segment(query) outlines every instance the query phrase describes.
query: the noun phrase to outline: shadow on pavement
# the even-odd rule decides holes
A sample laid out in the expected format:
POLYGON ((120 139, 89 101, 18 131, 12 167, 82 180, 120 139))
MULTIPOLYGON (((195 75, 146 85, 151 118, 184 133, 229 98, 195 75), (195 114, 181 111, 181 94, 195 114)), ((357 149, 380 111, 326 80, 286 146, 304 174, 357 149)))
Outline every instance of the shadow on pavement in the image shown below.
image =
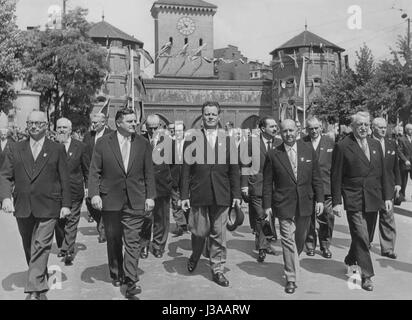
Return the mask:
POLYGON ((334 231, 336 231, 350 235, 349 227, 345 225, 335 224, 334 227, 334 231))
MULTIPOLYGON (((75 245, 75 249, 74 251, 76 255, 80 251, 84 251, 88 248, 87 247, 86 245, 82 243, 77 243, 76 241, 75 245)), ((58 248, 56 243, 54 242, 52 246, 52 248, 50 254, 54 254, 56 255, 58 254, 60 250, 58 248)))
POLYGON ((304 269, 312 273, 319 274, 323 274, 335 277, 336 278, 341 279, 347 281, 346 271, 346 267, 344 263, 340 261, 328 259, 318 260, 320 259, 309 259, 301 259, 300 266, 304 269))
POLYGON ((88 227, 78 227, 78 232, 79 232, 84 236, 98 236, 99 234, 95 226, 92 226, 88 227))
POLYGON ((351 239, 349 239, 337 238, 333 237, 331 242, 331 246, 342 249, 349 248, 351 244, 351 239))
POLYGON ((283 276, 284 274, 284 268, 283 264, 279 263, 260 263, 252 261, 248 261, 237 264, 239 268, 250 275, 266 278, 271 281, 278 283, 281 287, 285 285, 285 280, 283 276))
POLYGON ((14 291, 15 289, 14 287, 20 288, 24 288, 25 287, 26 281, 27 271, 23 271, 21 272, 13 273, 8 276, 4 279, 2 281, 2 286, 5 291, 14 291))
POLYGON ((178 257, 183 255, 183 253, 177 252, 178 248, 189 251, 191 250, 191 240, 189 239, 180 239, 179 241, 171 242, 168 245, 168 251, 167 255, 171 257, 178 257))
MULTIPOLYGON (((255 251, 255 241, 253 240, 246 240, 232 239, 227 241, 227 248, 237 250, 246 254, 250 256, 254 259, 257 259, 258 255, 257 251, 255 251)), ((281 252, 280 241, 275 242, 271 240, 271 245, 272 249, 276 250, 276 255, 279 255, 281 252)))
POLYGON ((401 208, 395 206, 394 209, 394 213, 408 217, 412 217, 412 211, 411 211, 401 208))
POLYGON ((384 268, 391 267, 394 269, 401 271, 406 272, 412 273, 412 264, 400 261, 388 259, 381 258, 376 260, 380 265, 380 266, 384 268))
POLYGON ((100 281, 107 282, 111 283, 111 279, 110 277, 108 264, 105 264, 97 266, 89 267, 84 270, 81 275, 81 281, 88 283, 95 283, 96 281, 100 281))

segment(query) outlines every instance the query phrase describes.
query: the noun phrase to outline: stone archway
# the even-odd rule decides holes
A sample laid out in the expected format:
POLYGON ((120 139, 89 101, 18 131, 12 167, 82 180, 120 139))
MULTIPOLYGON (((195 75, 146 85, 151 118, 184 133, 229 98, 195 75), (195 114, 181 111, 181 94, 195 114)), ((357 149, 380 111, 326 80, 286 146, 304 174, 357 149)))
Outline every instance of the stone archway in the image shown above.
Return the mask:
POLYGON ((257 125, 260 119, 260 117, 255 115, 252 115, 247 118, 242 122, 241 129, 248 129, 252 130, 257 128, 257 125))

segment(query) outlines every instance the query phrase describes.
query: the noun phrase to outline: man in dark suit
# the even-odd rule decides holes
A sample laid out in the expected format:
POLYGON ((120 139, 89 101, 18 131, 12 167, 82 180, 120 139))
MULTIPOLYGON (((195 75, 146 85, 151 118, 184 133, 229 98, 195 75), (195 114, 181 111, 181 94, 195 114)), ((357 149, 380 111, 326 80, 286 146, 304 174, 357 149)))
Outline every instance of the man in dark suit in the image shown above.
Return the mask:
POLYGON ((315 150, 309 145, 301 140, 297 141, 297 128, 294 120, 286 119, 281 124, 280 129, 283 143, 275 149, 269 151, 266 157, 263 173, 263 207, 268 217, 274 213, 279 220, 284 263, 284 271, 286 278, 285 292, 289 294, 295 293, 298 267, 298 257, 303 250, 310 224, 311 218, 314 212, 314 198, 315 200, 315 214, 317 215, 323 212, 323 186, 315 150))
MULTIPOLYGON (((100 138, 112 132, 112 130, 107 127, 107 118, 105 114, 101 113, 96 113, 91 116, 91 131, 85 134, 83 142, 86 144, 86 149, 88 153, 89 159, 91 159, 95 144, 100 138)), ((101 212, 93 208, 88 198, 86 204, 90 215, 89 222, 93 222, 95 219, 97 226, 97 230, 99 234, 98 240, 100 244, 106 241, 106 240, 103 222, 101 219, 101 212)))
POLYGON ((332 156, 335 143, 328 135, 322 135, 322 124, 315 116, 307 120, 306 125, 309 135, 303 138, 303 140, 311 145, 316 152, 321 175, 323 183, 324 199, 324 211, 317 217, 313 214, 306 242, 307 256, 314 256, 317 243, 317 239, 318 237, 322 256, 329 259, 333 256, 329 248, 330 248, 334 225, 334 215, 332 211, 332 203, 330 179, 330 173, 332 162, 332 156))
POLYGON ((10 145, 14 143, 13 139, 9 136, 9 130, 6 128, 0 128, 0 168, 2 164, 3 163, 6 156, 6 153, 10 151, 10 145))
MULTIPOLYGON (((163 255, 167 241, 169 231, 170 219, 170 202, 173 183, 170 168, 170 163, 154 163, 153 165, 155 177, 156 191, 155 208, 154 206, 153 214, 146 218, 141 236, 141 246, 142 244, 141 258, 146 259, 149 253, 150 241, 152 244, 152 249, 153 255, 157 258, 161 258, 163 255)), ((160 128, 160 118, 156 115, 149 115, 146 121, 147 135, 143 136, 145 138, 149 141, 152 147, 154 148, 165 139, 170 139, 170 137, 165 134, 160 136, 158 131, 160 128)), ((165 133, 164 129, 162 132, 165 133)))
POLYGON ((64 147, 45 138, 47 127, 47 119, 45 113, 38 111, 34 111, 29 114, 27 123, 30 139, 13 144, 5 159, 0 171, 0 199, 2 203, 2 209, 6 212, 14 212, 22 240, 28 266, 27 281, 24 291, 29 294, 27 299, 42 299, 49 288, 47 282, 48 277, 47 270, 47 263, 52 245, 54 229, 58 218, 64 218, 70 214, 71 199, 69 178, 64 147), (13 196, 14 204, 11 199, 13 196))
POLYGON ((191 209, 189 216, 189 228, 192 234, 192 254, 188 261, 187 267, 189 272, 194 272, 206 243, 212 270, 213 279, 218 285, 226 287, 230 284, 223 273, 226 260, 226 229, 228 218, 229 207, 240 206, 241 201, 240 186, 240 173, 238 164, 231 164, 230 159, 231 152, 237 156, 237 149, 223 130, 218 130, 221 110, 218 102, 205 102, 202 107, 203 130, 188 130, 193 134, 191 142, 190 137, 186 137, 182 178, 182 209, 187 210, 191 209))
POLYGON ((89 173, 88 188, 92 206, 96 209, 102 211, 102 218, 104 222, 107 241, 108 263, 113 286, 119 287, 123 282, 127 284, 126 297, 131 297, 141 292, 141 287, 136 284, 139 280, 138 273, 138 262, 141 249, 140 242, 140 234, 145 217, 154 208, 155 186, 152 159, 152 149, 148 141, 135 133, 137 120, 133 111, 129 109, 121 109, 116 114, 115 118, 117 130, 99 139, 94 149, 89 173))
MULTIPOLYGON (((252 162, 259 162, 259 170, 254 174, 249 175, 241 174, 241 189, 243 198, 248 199, 249 213, 249 219, 250 225, 255 234, 255 238, 256 248, 259 252, 257 262, 264 262, 267 253, 275 254, 275 251, 271 248, 269 240, 266 237, 262 229, 262 225, 265 220, 266 216, 262 206, 263 168, 267 152, 281 144, 282 140, 275 138, 277 131, 277 125, 275 120, 270 117, 264 117, 259 122, 260 135, 259 140, 259 154, 253 153, 252 141, 253 137, 249 137, 247 150, 251 157, 252 162)), ((274 228, 275 234, 276 237, 276 232, 274 228)))
POLYGON ((412 164, 411 166, 412 160, 412 124, 408 123, 405 127, 405 136, 400 137, 398 140, 398 147, 400 162, 401 186, 401 193, 404 197, 406 194, 406 188, 408 180, 408 176, 412 176, 412 164))
MULTIPOLYGON (((372 123, 373 134, 373 138, 377 140, 381 145, 384 157, 385 167, 391 190, 393 190, 395 194, 399 194, 401 187, 401 182, 397 147, 395 141, 386 137, 387 125, 385 118, 375 118, 372 123)), ((398 257, 394 251, 396 236, 396 229, 393 206, 390 211, 383 209, 379 210, 379 221, 378 219, 380 237, 381 255, 395 260, 398 257)), ((370 242, 372 242, 376 225, 375 223, 369 231, 369 236, 370 242)))
POLYGON ((389 211, 392 209, 392 203, 393 191, 387 178, 382 149, 379 142, 374 139, 368 137, 368 131, 370 127, 370 115, 366 112, 359 112, 352 116, 352 133, 339 142, 334 148, 331 173, 332 206, 334 214, 340 216, 342 211, 341 204, 343 199, 352 240, 349 252, 345 259, 345 264, 350 265, 358 264, 361 269, 362 289, 369 291, 373 291, 373 283, 371 278, 375 275, 369 250, 370 246, 369 231, 376 222, 377 212, 382 209, 389 211))
POLYGON ((58 257, 64 257, 64 264, 71 265, 74 258, 74 252, 77 233, 77 229, 80 218, 80 212, 87 184, 90 160, 86 149, 86 145, 79 141, 71 138, 72 128, 72 124, 70 120, 66 118, 61 118, 57 120, 56 128, 57 134, 57 142, 62 143, 65 147, 67 163, 70 180, 72 205, 71 203, 71 215, 63 219, 59 219, 55 229, 57 245, 60 250, 58 257))

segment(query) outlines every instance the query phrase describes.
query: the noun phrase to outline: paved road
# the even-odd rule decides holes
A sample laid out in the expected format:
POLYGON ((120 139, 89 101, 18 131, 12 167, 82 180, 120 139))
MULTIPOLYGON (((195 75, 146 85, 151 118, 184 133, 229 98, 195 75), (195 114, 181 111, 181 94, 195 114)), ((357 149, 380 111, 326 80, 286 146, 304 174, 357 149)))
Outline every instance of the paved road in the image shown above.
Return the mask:
MULTIPOLYGON (((188 274, 186 267, 187 258, 190 254, 190 234, 175 239, 170 235, 166 252, 163 258, 157 259, 150 255, 148 259, 140 262, 140 281, 143 291, 137 298, 144 300, 162 299, 175 300, 243 299, 247 300, 312 299, 412 299, 412 200, 409 192, 408 201, 396 209, 396 219, 398 234, 396 250, 399 256, 397 260, 380 257, 379 238, 376 233, 372 249, 372 258, 376 275, 374 279, 375 291, 367 292, 348 282, 345 266, 342 262, 350 244, 350 237, 346 217, 337 218, 332 246, 333 258, 328 260, 323 258, 318 250, 315 257, 308 257, 304 252, 301 256, 301 269, 299 287, 294 295, 288 295, 284 293, 283 263, 279 241, 273 244, 279 255, 268 255, 264 264, 256 263, 257 253, 254 249, 254 238, 251 234, 247 216, 243 226, 228 235, 228 260, 225 273, 230 281, 230 288, 222 288, 212 282, 207 260, 203 256, 194 274, 188 274)), ((77 255, 73 266, 65 266, 56 255, 57 249, 54 243, 49 262, 50 271, 57 270, 52 278, 61 278, 61 288, 57 285, 48 294, 48 299, 115 300, 123 300, 124 289, 120 290, 111 286, 106 257, 106 245, 98 243, 94 224, 87 223, 84 213, 79 226, 77 242, 77 255)), ((25 299, 23 291, 26 269, 26 264, 15 219, 10 215, 0 214, 0 299, 25 299)), ((412 184, 407 189, 412 190, 412 184)))

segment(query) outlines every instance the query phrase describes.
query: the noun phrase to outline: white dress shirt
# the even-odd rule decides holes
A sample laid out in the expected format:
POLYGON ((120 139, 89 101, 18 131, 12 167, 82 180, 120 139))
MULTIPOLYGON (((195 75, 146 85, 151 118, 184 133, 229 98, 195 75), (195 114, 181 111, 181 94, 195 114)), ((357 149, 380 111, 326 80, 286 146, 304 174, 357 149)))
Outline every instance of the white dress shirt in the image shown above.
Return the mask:
POLYGON ((319 135, 318 138, 317 138, 313 140, 311 140, 312 144, 314 149, 317 150, 318 147, 321 139, 321 135, 319 135))
POLYGON ((71 143, 71 137, 68 138, 68 139, 64 144, 66 151, 67 154, 71 143))
POLYGON ((205 130, 206 137, 208 142, 213 149, 215 146, 216 141, 217 137, 217 129, 208 129, 210 130, 205 130))
POLYGON ((368 159, 370 162, 370 152, 368 143, 366 137, 364 140, 366 150, 365 148, 364 150, 364 147, 361 139, 360 139, 355 136, 356 141, 357 140, 359 147, 360 145, 361 150, 362 150, 366 153, 365 155, 368 159))
POLYGON ((121 152, 121 155, 122 157, 125 170, 127 170, 130 156, 131 141, 131 137, 126 137, 117 132, 117 137, 119 144, 121 152), (125 149, 125 154, 123 154, 123 152, 125 149))
POLYGON ((4 151, 5 148, 7 143, 7 139, 3 140, 1 140, 1 151, 4 151))
POLYGON ((266 139, 262 134, 262 139, 264 143, 266 150, 266 151, 270 151, 268 149, 268 142, 270 141, 272 149, 273 147, 273 139, 266 139))
POLYGON ((295 178, 297 178, 297 166, 298 164, 297 145, 296 142, 293 146, 289 146, 286 144, 284 144, 287 153, 294 173, 295 174, 295 178), (293 153, 294 154, 294 158, 293 161, 289 155, 289 154, 293 153))
POLYGON ((100 131, 101 132, 96 133, 95 138, 95 144, 99 138, 101 138, 104 134, 105 128, 100 131))
POLYGON ((375 136, 373 136, 375 140, 378 140, 376 141, 380 142, 382 149, 384 158, 385 156, 385 142, 384 138, 379 138, 375 136))
POLYGON ((34 159, 36 160, 38 156, 39 155, 41 150, 42 150, 45 139, 45 136, 40 139, 41 140, 36 141, 30 137, 30 146, 32 153, 34 159), (35 153, 35 144, 37 144, 37 156, 35 153))

